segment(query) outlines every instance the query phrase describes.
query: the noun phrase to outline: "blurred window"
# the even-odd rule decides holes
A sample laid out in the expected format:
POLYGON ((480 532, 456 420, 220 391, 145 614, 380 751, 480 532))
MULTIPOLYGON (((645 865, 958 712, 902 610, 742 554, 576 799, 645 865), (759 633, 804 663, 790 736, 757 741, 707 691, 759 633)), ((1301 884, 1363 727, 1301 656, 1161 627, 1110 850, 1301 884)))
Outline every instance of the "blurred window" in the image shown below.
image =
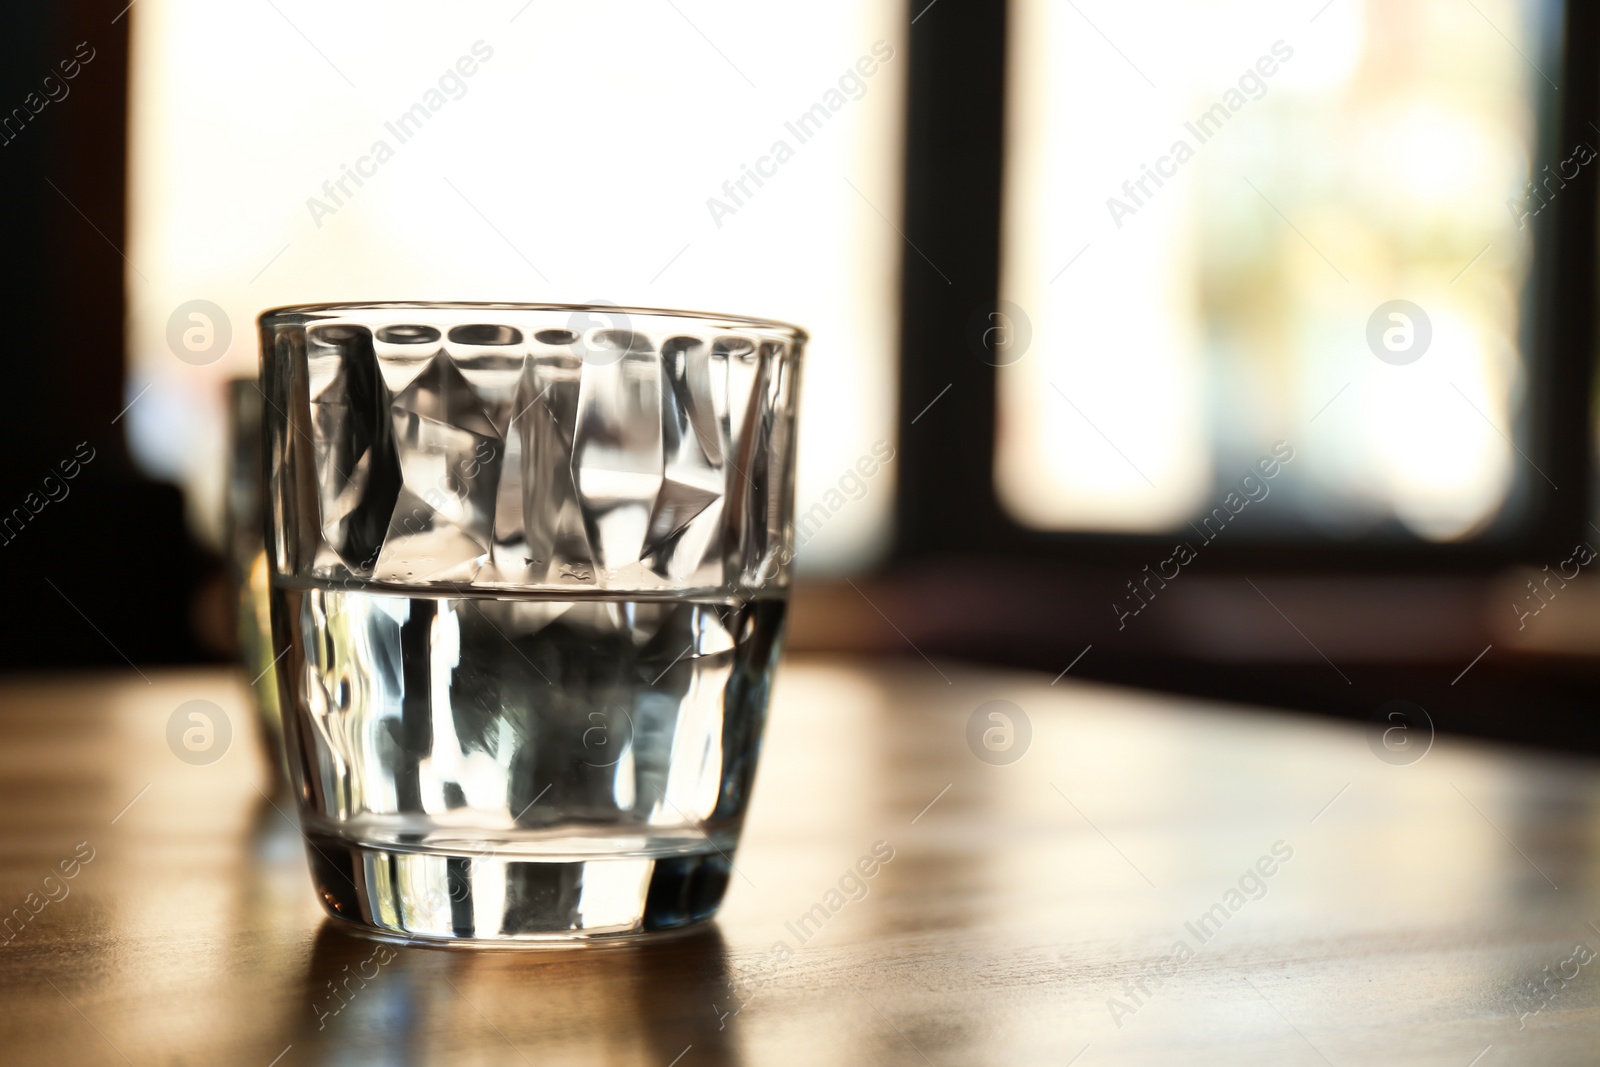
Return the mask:
POLYGON ((1530 459, 1525 291, 1535 238, 1551 233, 1539 210, 1583 167, 1594 167, 1593 148, 1541 144, 1537 135, 1554 96, 1561 7, 1532 0, 1336 0, 1289 4, 1256 0, 1169 0, 1133 5, 1104 0, 1012 0, 1008 52, 1008 109, 1000 328, 1032 334, 1027 350, 999 372, 995 480, 1002 506, 1020 524, 1040 530, 1152 533, 1183 528, 1213 512, 1280 440, 1294 456, 1264 487, 1273 499, 1250 524, 1255 531, 1467 540, 1514 516, 1530 485, 1547 477, 1530 459))

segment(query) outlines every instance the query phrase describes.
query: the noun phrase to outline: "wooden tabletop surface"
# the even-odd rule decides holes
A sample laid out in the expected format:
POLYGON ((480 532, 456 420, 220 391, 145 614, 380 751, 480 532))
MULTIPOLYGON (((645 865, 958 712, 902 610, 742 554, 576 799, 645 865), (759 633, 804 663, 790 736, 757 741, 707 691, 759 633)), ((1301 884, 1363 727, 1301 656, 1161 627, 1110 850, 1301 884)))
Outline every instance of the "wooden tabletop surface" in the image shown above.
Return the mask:
POLYGON ((0 1048, 17 1064, 495 1063, 648 1065, 963 1064, 1426 1064, 1444 1067, 1593 1064, 1600 1058, 1600 771, 1593 761, 1413 734, 1408 763, 1380 760, 1364 727, 947 663, 794 658, 783 667, 752 812, 721 918, 693 934, 642 946, 573 950, 390 948, 328 927, 312 895, 298 831, 269 796, 243 679, 220 670, 19 679, 0 683, 0 907, 9 915, 0 942, 0 1048), (233 728, 226 754, 208 765, 178 760, 166 739, 173 710, 196 698, 222 706, 233 728))

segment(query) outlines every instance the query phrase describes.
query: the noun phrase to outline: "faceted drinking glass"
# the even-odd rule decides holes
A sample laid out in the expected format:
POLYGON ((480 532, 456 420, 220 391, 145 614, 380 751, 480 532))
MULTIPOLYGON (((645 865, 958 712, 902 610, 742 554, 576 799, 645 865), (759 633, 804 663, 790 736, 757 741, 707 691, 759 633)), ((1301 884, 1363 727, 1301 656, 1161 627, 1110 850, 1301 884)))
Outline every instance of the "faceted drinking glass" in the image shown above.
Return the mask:
POLYGON ((805 333, 791 326, 748 318, 603 306, 387 303, 285 307, 261 315, 272 634, 289 761, 316 889, 330 914, 377 932, 413 939, 532 943, 641 935, 710 917, 724 896, 752 784, 784 618, 791 552, 796 376, 805 333))
POLYGON ((230 379, 227 384, 228 453, 226 458, 225 533, 231 583, 235 589, 236 633, 240 660, 250 684, 259 735, 273 775, 273 793, 284 793, 288 779, 284 752, 281 710, 273 668, 274 652, 271 642, 269 588, 264 527, 262 396, 257 379, 230 379))

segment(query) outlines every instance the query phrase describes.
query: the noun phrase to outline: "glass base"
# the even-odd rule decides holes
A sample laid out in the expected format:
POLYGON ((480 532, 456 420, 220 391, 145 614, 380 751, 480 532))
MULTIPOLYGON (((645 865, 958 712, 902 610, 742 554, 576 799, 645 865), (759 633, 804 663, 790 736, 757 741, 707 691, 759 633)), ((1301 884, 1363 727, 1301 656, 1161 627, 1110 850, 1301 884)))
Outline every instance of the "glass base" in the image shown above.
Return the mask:
POLYGON ((728 884, 730 861, 716 850, 657 857, 624 856, 519 858, 464 853, 403 851, 313 833, 308 853, 314 884, 329 915, 355 924, 371 934, 406 941, 487 945, 569 946, 576 943, 625 941, 688 927, 712 917, 721 902, 728 884))

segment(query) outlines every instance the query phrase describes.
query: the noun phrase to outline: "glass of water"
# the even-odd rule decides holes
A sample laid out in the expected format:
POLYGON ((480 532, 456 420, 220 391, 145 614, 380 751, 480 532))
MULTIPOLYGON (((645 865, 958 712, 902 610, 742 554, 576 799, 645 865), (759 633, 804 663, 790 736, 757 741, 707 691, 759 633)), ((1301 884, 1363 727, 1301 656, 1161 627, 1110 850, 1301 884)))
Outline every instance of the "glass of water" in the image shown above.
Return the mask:
POLYGON ((229 447, 225 482, 225 536, 231 581, 236 592, 236 636, 240 661, 250 684, 260 736, 272 776, 273 793, 283 793, 289 780, 284 755, 281 709, 273 670, 274 651, 271 643, 268 568, 265 549, 263 503, 262 396, 256 379, 230 379, 227 385, 229 447))
POLYGON ((627 937, 683 926, 709 917, 722 901, 749 797, 783 625, 791 554, 796 377, 805 334, 796 327, 748 318, 603 306, 390 303, 284 307, 261 315, 272 628, 289 761, 316 888, 330 914, 376 932, 410 939, 529 943, 627 937))

